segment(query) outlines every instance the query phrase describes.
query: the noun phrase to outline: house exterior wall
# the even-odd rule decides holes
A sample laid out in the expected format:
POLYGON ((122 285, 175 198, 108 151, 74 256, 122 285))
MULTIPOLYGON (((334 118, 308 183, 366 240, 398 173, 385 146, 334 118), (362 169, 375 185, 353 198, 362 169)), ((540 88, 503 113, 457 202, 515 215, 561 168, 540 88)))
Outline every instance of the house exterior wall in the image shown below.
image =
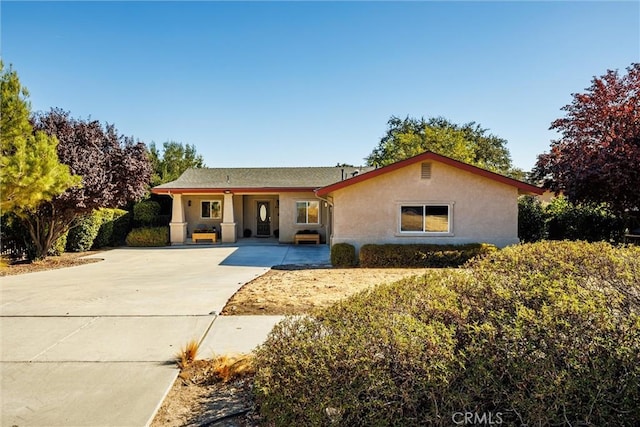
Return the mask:
POLYGON ((240 237, 243 237, 245 228, 251 230, 251 236, 257 236, 257 220, 258 216, 257 207, 257 202, 269 202, 269 210, 268 214, 271 219, 271 235, 273 236, 275 230, 279 228, 278 195, 245 195, 243 198, 243 206, 244 210, 243 219, 244 226, 240 230, 240 237))
POLYGON ((219 233, 221 229, 220 225, 222 221, 222 216, 218 219, 209 219, 201 218, 201 201, 220 201, 221 211, 220 215, 222 215, 222 209, 224 208, 223 195, 185 195, 182 196, 183 205, 185 216, 185 220, 187 223, 187 236, 191 237, 194 229, 200 224, 204 225, 207 227, 211 227, 215 226, 219 233), (189 201, 191 201, 191 206, 189 206, 189 201))
POLYGON ((421 176, 422 166, 419 162, 374 178, 336 190, 331 194, 334 204, 333 233, 331 244, 345 242, 355 245, 357 250, 363 245, 369 243, 432 243, 439 244, 492 243, 500 247, 517 243, 518 189, 514 187, 435 161, 431 160, 431 177, 425 180, 421 176), (451 227, 450 232, 437 235, 422 233, 416 235, 400 233, 400 205, 422 204, 446 204, 450 206, 451 227))
POLYGON ((280 230, 279 241, 282 243, 293 243, 296 232, 303 230, 317 230, 321 236, 321 241, 327 241, 327 223, 329 220, 328 209, 323 201, 317 198, 313 192, 289 192, 285 193, 281 193, 279 197, 279 218, 280 230), (320 204, 320 213, 319 224, 296 224, 296 201, 318 201, 320 204))

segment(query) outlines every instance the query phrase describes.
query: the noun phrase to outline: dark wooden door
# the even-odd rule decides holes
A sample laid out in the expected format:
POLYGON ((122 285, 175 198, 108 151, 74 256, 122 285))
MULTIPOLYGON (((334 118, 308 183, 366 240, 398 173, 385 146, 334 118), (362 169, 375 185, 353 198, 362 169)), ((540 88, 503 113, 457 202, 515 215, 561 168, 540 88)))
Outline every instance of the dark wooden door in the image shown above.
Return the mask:
POLYGON ((270 236, 271 234, 270 224, 271 220, 270 207, 270 203, 261 201, 257 203, 257 236, 270 236))

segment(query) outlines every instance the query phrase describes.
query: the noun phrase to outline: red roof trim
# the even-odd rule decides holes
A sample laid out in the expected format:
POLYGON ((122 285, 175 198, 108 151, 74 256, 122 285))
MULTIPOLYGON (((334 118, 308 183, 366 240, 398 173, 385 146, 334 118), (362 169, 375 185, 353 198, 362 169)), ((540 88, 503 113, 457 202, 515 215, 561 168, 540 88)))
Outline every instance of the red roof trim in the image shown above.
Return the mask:
POLYGON ((431 152, 426 152, 419 155, 392 164, 378 169, 373 170, 322 188, 318 189, 316 193, 320 196, 325 196, 332 192, 346 187, 405 167, 415 163, 427 160, 434 160, 462 170, 494 180, 517 188, 523 191, 541 195, 545 190, 536 186, 511 178, 468 164, 431 152))
POLYGON ((291 187, 273 187, 257 188, 234 187, 232 188, 177 188, 173 189, 167 188, 154 188, 150 191, 154 194, 164 195, 173 194, 182 194, 186 193, 195 194, 224 194, 225 192, 238 193, 274 193, 297 192, 312 192, 316 189, 312 187, 299 188, 291 187))

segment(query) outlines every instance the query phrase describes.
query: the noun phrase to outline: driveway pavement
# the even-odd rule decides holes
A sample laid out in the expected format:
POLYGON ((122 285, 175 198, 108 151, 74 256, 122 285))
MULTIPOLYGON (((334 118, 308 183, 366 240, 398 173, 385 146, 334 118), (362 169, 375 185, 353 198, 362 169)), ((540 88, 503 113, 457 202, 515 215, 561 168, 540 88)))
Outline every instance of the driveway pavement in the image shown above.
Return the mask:
POLYGON ((105 261, 71 268, 0 278, 0 426, 144 426, 149 423, 178 373, 172 360, 178 349, 192 339, 203 341, 203 350, 220 351, 247 351, 261 341, 278 317, 267 319, 217 317, 229 298, 245 283, 265 273, 272 265, 328 263, 328 248, 324 246, 304 246, 271 245, 267 246, 232 246, 137 249, 117 249, 94 255, 105 261))

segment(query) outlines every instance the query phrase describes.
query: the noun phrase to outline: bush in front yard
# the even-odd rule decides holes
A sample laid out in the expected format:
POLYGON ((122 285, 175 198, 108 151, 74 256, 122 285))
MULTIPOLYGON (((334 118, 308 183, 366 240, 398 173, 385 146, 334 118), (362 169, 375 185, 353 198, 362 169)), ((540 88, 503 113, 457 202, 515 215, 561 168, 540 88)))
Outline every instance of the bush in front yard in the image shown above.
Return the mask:
POLYGON ((90 250, 102 224, 102 216, 98 210, 79 219, 74 227, 69 230, 66 249, 71 252, 82 252, 90 250))
POLYGON ((149 226, 155 222, 157 217, 160 213, 160 205, 158 202, 150 200, 147 200, 136 203, 133 208, 134 223, 144 226, 149 226))
POLYGON ((144 227, 142 228, 135 228, 127 235, 126 240, 127 246, 138 247, 147 247, 166 246, 169 242, 169 227, 144 227))
POLYGON ((336 243, 331 248, 331 264, 335 267, 352 267, 356 265, 357 261, 355 252, 355 248, 353 245, 346 243, 336 243))
POLYGON ((123 211, 122 216, 118 213, 114 216, 113 227, 111 238, 109 245, 112 246, 119 246, 125 244, 126 237, 131 230, 131 220, 132 216, 131 212, 123 211))
POLYGON ((453 426, 453 413, 499 414, 505 425, 565 425, 640 426, 640 286, 640 247, 614 248, 608 245, 577 242, 545 242, 537 244, 514 246, 469 262, 466 270, 431 270, 422 276, 376 287, 347 299, 327 309, 303 317, 289 318, 277 325, 256 354, 255 394, 260 410, 268 425, 349 425, 453 426))
POLYGON ((114 223, 122 216, 127 214, 127 211, 120 209, 100 209, 98 215, 100 215, 100 228, 98 229, 98 233, 93 241, 92 249, 96 249, 111 245, 113 240, 114 223))
POLYGON ((66 244, 67 244, 68 232, 60 236, 56 241, 51 247, 48 252, 48 255, 56 256, 60 256, 61 255, 65 252, 66 244))
POLYGON ((490 253, 498 250, 494 245, 484 244, 446 245, 424 244, 385 244, 381 245, 367 244, 360 249, 359 256, 359 263, 361 267, 372 268, 385 268, 389 267, 400 268, 421 268, 458 267, 476 256, 490 253))

